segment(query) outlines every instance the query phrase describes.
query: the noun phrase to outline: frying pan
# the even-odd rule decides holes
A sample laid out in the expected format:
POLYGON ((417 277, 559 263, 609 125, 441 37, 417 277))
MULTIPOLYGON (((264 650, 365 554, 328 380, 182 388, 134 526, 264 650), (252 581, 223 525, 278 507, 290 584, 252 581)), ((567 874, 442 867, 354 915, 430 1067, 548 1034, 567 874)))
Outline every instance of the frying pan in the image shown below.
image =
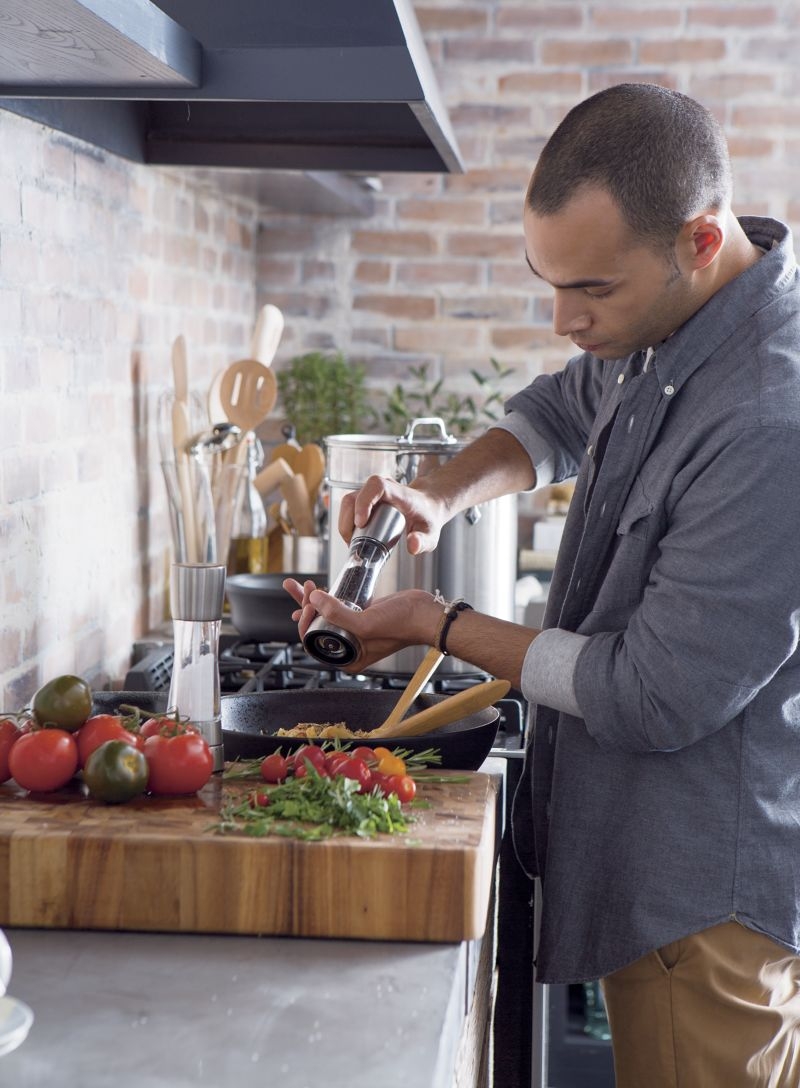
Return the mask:
MULTIPOLYGON (((318 723, 343 721, 353 730, 376 728, 387 716, 397 701, 397 691, 329 688, 313 690, 288 690, 225 695, 221 700, 222 726, 225 760, 257 758, 278 750, 289 752, 307 742, 299 738, 278 737, 273 734, 280 728, 290 728, 301 722, 318 723)), ((420 737, 403 738, 394 743, 388 738, 360 739, 352 744, 369 746, 401 747, 414 753, 434 748, 440 752, 442 768, 476 770, 489 753, 498 729, 499 710, 492 706, 420 737)), ((138 706, 149 714, 166 710, 166 692, 96 692, 94 713, 115 712, 121 704, 138 706)), ((445 699, 445 695, 423 694, 412 704, 411 712, 421 710, 445 699)))

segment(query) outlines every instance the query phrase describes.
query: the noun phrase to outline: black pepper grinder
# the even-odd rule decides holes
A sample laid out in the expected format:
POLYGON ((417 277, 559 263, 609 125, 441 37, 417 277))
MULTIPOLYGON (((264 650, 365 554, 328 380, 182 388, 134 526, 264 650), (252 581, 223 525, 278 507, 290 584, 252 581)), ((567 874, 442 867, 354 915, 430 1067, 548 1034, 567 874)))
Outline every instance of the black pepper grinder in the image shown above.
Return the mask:
MULTIPOLYGON (((401 535, 405 524, 405 518, 399 511, 385 504, 378 504, 365 528, 354 532, 350 545, 348 559, 338 575, 329 593, 355 612, 362 611, 371 601, 379 575, 401 535)), ((326 664, 343 667, 355 660, 362 651, 357 639, 352 633, 330 623, 321 616, 317 616, 310 625, 303 640, 304 647, 311 656, 326 664)))

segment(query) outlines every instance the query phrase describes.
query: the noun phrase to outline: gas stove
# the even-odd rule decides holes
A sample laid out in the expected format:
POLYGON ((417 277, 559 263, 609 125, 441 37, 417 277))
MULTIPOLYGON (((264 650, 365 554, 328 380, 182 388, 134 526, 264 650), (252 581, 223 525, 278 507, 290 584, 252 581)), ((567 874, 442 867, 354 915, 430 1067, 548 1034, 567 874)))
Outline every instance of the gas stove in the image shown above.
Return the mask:
MULTIPOLYGON (((255 642, 223 630, 220 639, 219 663, 221 691, 223 695, 278 690, 311 690, 333 687, 361 690, 388 689, 402 691, 410 676, 395 674, 349 674, 319 662, 309 656, 300 644, 255 642)), ((168 689, 173 665, 173 643, 167 632, 134 643, 132 663, 124 682, 125 690, 156 692, 168 689)), ((525 701, 522 694, 513 690, 496 704, 500 712, 498 731, 491 754, 511 759, 522 759, 524 751, 525 701)), ((488 679, 486 674, 478 672, 435 676, 425 690, 439 694, 450 694, 488 679)))

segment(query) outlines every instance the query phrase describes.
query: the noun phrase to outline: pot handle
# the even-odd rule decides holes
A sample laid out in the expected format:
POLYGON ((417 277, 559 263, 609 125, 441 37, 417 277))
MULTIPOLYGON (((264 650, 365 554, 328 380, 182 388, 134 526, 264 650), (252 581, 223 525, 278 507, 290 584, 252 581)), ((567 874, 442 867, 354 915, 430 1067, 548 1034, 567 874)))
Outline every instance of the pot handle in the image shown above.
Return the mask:
POLYGON ((409 423, 404 434, 399 440, 401 443, 409 443, 413 441, 416 428, 420 426, 432 426, 438 428, 440 435, 435 437, 434 440, 440 441, 450 444, 454 444, 457 440, 454 436, 447 433, 445 423, 441 417, 420 417, 409 423))

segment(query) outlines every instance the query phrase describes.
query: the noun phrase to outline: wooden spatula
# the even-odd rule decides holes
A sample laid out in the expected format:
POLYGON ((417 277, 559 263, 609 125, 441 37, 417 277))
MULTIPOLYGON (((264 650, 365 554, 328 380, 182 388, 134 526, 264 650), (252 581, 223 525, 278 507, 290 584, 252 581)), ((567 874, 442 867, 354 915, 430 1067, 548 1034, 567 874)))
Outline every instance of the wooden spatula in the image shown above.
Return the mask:
POLYGON ((487 707, 506 695, 510 688, 510 682, 503 680, 493 680, 481 683, 461 691, 436 704, 406 718, 384 732, 385 724, 370 732, 370 739, 377 737, 385 737, 398 738, 423 735, 442 726, 458 720, 487 707))
POLYGON ((254 359, 243 359, 230 365, 225 371, 220 382, 219 399, 227 419, 237 425, 244 431, 255 430, 271 412, 277 400, 277 382, 272 369, 254 359))
POLYGON ((371 736, 379 736, 389 734, 400 721, 435 671, 442 660, 444 655, 432 646, 426 653, 391 712, 377 730, 372 731, 371 736))

